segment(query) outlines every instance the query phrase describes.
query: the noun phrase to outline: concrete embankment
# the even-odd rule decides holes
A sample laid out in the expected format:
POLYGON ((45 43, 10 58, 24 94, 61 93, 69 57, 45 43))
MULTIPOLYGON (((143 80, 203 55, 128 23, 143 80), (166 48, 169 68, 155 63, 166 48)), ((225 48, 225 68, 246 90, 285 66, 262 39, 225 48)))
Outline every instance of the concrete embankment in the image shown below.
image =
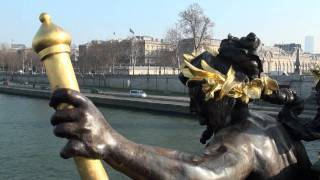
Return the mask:
MULTIPOLYGON (((157 99, 139 98, 119 96, 114 95, 102 94, 84 93, 87 97, 91 99, 96 105, 109 106, 114 106, 128 108, 132 108, 146 110, 151 110, 163 112, 174 113, 185 114, 189 114, 189 104, 188 102, 169 100, 171 99, 157 99)), ((42 98, 49 99, 51 94, 49 90, 45 90, 25 88, 17 87, 10 87, 0 86, 0 93, 32 97, 37 98, 42 98)))
MULTIPOLYGON (((175 113, 179 114, 190 115, 189 110, 189 99, 185 97, 161 96, 151 96, 148 98, 136 98, 125 95, 118 93, 107 93, 99 94, 87 93, 83 93, 97 105, 113 107, 130 108, 138 109, 143 110, 149 110, 170 113, 175 113)), ((42 98, 49 99, 51 94, 49 90, 35 89, 19 87, 12 87, 0 86, 0 93, 32 97, 37 98, 42 98)), ((250 104, 250 109, 276 117, 282 106, 263 103, 262 105, 250 104)), ((307 104, 304 111, 299 117, 306 118, 310 118, 314 117, 316 113, 316 109, 315 105, 311 105, 307 104)))

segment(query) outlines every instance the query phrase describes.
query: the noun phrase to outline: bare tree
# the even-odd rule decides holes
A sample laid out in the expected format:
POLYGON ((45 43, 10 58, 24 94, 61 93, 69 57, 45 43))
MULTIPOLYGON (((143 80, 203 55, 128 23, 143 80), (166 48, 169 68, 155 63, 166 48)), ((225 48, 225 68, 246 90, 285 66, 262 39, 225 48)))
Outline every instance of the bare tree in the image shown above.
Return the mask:
POLYGON ((180 29, 178 24, 175 24, 175 26, 171 28, 168 29, 165 36, 165 40, 170 43, 170 49, 175 52, 176 65, 180 68, 180 64, 179 47, 179 42, 180 42, 182 38, 182 34, 181 29, 180 29))
POLYGON ((79 46, 79 65, 80 71, 86 73, 90 72, 99 73, 104 73, 112 64, 112 59, 110 54, 112 53, 109 51, 113 49, 110 47, 112 43, 107 41, 105 42, 93 41, 88 45, 79 46))
POLYGON ((175 63, 176 56, 175 55, 175 51, 165 50, 156 50, 156 52, 154 52, 158 55, 154 56, 155 64, 155 65, 159 66, 163 66, 163 67, 167 66, 172 67, 176 67, 175 65, 176 61, 175 63))
POLYGON ((194 50, 197 52, 203 40, 211 38, 210 37, 211 31, 214 24, 213 23, 210 19, 210 18, 205 15, 202 8, 201 8, 199 4, 195 3, 191 5, 185 10, 183 11, 179 14, 180 17, 179 24, 185 37, 188 37, 193 39, 194 45, 194 50))

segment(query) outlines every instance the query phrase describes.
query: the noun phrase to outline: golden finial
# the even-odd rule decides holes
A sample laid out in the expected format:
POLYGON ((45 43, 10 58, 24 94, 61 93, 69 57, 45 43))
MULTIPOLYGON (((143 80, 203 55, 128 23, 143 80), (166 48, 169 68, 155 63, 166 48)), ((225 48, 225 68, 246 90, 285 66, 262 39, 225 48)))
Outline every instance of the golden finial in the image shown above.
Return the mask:
POLYGON ((39 17, 39 20, 43 23, 47 23, 47 24, 51 23, 51 18, 49 14, 45 13, 41 13, 39 17))
POLYGON ((41 59, 51 54, 62 52, 70 52, 71 36, 61 28, 53 23, 52 23, 50 15, 46 13, 42 13, 39 18, 39 19, 42 23, 41 27, 40 28, 36 34, 33 40, 32 45, 33 49, 39 54, 41 59))

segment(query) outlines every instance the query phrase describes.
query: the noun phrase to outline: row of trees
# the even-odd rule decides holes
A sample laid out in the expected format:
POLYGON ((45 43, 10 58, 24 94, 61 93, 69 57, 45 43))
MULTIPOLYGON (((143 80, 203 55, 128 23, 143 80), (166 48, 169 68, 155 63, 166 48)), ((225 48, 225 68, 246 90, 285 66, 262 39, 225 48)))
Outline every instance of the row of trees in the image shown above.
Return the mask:
POLYGON ((1 47, 0 45, 0 71, 5 71, 16 72, 20 71, 27 72, 37 72, 35 71, 41 72, 43 68, 41 63, 37 55, 30 49, 20 49, 18 50, 12 49, 2 45, 1 47))

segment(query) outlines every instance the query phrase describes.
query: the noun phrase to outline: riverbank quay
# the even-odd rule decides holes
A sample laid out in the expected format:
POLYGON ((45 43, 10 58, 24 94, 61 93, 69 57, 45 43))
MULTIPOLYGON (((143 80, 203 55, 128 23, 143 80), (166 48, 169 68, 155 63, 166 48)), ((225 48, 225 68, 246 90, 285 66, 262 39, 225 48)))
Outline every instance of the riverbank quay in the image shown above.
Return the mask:
MULTIPOLYGON (((191 115, 189 111, 189 98, 182 96, 168 96, 152 95, 145 98, 138 98, 129 96, 127 93, 117 92, 108 92, 90 93, 84 90, 83 93, 97 105, 100 106, 104 106, 124 108, 131 108, 140 110, 157 111, 157 112, 172 113, 179 115, 191 115)), ((0 93, 7 94, 36 98, 49 99, 51 94, 50 90, 43 89, 39 89, 27 87, 22 87, 0 86, 0 93)), ((251 103, 249 106, 251 110, 253 110, 273 116, 277 116, 278 112, 281 110, 281 106, 266 103, 256 104, 251 103)), ((314 117, 316 113, 316 106, 313 104, 306 104, 304 112, 300 116, 300 117, 309 119, 314 117)))
MULTIPOLYGON (((120 107, 125 108, 132 108, 144 110, 149 110, 163 112, 182 114, 189 114, 189 104, 185 102, 181 102, 168 99, 164 99, 158 100, 159 99, 138 98, 121 96, 116 94, 105 94, 83 93, 97 105, 104 106, 120 107)), ((35 89, 19 87, 12 87, 0 86, 0 93, 15 95, 31 97, 36 98, 49 99, 51 94, 50 90, 35 89)))

